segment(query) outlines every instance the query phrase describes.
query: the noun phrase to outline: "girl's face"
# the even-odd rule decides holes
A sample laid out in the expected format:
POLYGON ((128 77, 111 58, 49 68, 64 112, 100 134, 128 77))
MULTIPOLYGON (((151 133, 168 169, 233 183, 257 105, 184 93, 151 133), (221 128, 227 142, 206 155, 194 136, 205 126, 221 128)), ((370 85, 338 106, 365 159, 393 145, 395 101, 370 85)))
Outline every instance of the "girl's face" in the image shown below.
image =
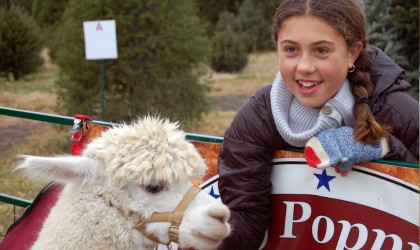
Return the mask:
POLYGON ((347 75, 348 69, 350 69, 360 52, 363 46, 362 42, 358 42, 357 46, 350 50, 347 47, 344 37, 326 22, 319 18, 311 16, 294 16, 286 19, 282 24, 278 33, 278 47, 279 65, 281 76, 291 92, 299 101, 303 105, 311 107, 322 107, 328 100, 334 96, 341 87, 347 75))

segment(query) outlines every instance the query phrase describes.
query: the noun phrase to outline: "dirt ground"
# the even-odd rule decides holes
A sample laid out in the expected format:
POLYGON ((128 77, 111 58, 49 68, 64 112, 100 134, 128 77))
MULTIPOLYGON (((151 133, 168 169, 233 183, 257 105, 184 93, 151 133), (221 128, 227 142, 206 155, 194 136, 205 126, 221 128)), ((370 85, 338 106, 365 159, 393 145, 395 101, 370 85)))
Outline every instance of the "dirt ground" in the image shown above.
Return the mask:
MULTIPOLYGON (((49 58, 47 49, 42 50, 42 56, 44 60, 44 69, 39 75, 39 79, 31 80, 25 80, 23 82, 0 82, 0 105, 9 108, 13 108, 48 113, 52 113, 56 104, 56 97, 51 90, 51 92, 41 92, 37 91, 33 92, 21 93, 13 88, 19 88, 21 85, 26 86, 30 85, 37 86, 53 86, 53 80, 50 74, 52 68, 53 71, 56 67, 49 58)), ((39 133, 44 133, 52 128, 49 124, 5 116, 0 116, 0 152, 2 152, 29 136, 39 133)))
MULTIPOLYGON (((25 140, 25 138, 33 135, 40 134, 48 133, 51 129, 52 125, 44 122, 40 122, 36 121, 19 119, 0 115, 0 152, 3 152, 25 140)), ((41 112, 50 113, 50 109, 46 109, 37 111, 37 112, 41 112)), ((3 104, 0 99, 0 106, 2 106, 10 108, 11 107, 3 104)))
POLYGON ((211 106, 212 110, 217 111, 228 111, 232 110, 233 111, 237 111, 241 106, 241 105, 249 99, 249 95, 231 95, 227 96, 224 96, 210 97, 211 106))
POLYGON ((26 137, 34 133, 42 125, 39 125, 31 126, 25 123, 16 123, 16 124, 5 126, 0 127, 0 152, 7 150, 10 147, 17 141, 21 140, 26 137))

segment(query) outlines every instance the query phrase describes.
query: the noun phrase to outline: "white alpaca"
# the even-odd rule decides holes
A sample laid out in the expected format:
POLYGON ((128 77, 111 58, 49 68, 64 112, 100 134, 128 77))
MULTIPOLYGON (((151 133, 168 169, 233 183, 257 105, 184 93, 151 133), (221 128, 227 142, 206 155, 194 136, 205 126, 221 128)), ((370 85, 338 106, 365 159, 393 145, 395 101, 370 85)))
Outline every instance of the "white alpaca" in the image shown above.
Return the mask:
MULTIPOLYGON (((185 140, 185 133, 178 128, 178 124, 152 117, 146 117, 128 125, 117 126, 106 131, 88 145, 81 156, 61 156, 49 157, 21 156, 25 159, 16 168, 32 178, 40 179, 48 182, 53 181, 65 184, 59 199, 47 218, 32 249, 90 249, 153 249, 157 244, 152 238, 166 245, 172 240, 168 234, 171 222, 146 222, 144 234, 135 228, 139 221, 150 218, 153 213, 172 212, 192 185, 191 178, 201 177, 205 173, 206 165, 194 146, 185 140)), ((227 223, 230 213, 227 207, 204 192, 199 192, 185 210, 179 229, 179 246, 183 248, 208 249, 215 249, 230 232, 230 225, 227 223)))

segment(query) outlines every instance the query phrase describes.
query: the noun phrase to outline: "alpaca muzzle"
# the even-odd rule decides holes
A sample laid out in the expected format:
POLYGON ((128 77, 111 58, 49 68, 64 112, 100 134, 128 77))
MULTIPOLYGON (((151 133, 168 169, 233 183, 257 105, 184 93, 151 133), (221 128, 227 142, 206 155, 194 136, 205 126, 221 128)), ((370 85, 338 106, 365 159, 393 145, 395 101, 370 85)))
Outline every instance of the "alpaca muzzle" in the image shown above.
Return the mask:
POLYGON ((179 244, 179 229, 182 219, 184 212, 187 208, 191 202, 201 190, 198 186, 193 185, 185 194, 180 202, 173 212, 164 212, 160 213, 156 212, 152 214, 152 216, 148 219, 143 219, 136 225, 136 229, 138 230, 145 236, 154 242, 166 245, 168 249, 171 249, 170 244, 172 242, 179 244), (169 238, 169 242, 161 242, 155 235, 149 234, 146 230, 146 224, 151 222, 170 222, 171 224, 168 231, 169 238))

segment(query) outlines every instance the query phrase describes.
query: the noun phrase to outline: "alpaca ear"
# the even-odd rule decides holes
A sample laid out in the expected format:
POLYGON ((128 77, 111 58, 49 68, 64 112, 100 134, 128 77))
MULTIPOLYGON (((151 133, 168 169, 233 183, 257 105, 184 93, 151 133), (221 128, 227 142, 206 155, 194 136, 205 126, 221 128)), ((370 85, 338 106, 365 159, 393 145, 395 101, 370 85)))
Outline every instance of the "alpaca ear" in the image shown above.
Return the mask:
POLYGON ((95 182, 105 177, 105 167, 102 161, 86 157, 74 156, 64 156, 44 157, 23 155, 18 157, 22 159, 21 163, 16 166, 15 170, 22 171, 27 177, 47 182, 51 182, 51 181, 63 183, 76 182, 90 183, 95 182))

